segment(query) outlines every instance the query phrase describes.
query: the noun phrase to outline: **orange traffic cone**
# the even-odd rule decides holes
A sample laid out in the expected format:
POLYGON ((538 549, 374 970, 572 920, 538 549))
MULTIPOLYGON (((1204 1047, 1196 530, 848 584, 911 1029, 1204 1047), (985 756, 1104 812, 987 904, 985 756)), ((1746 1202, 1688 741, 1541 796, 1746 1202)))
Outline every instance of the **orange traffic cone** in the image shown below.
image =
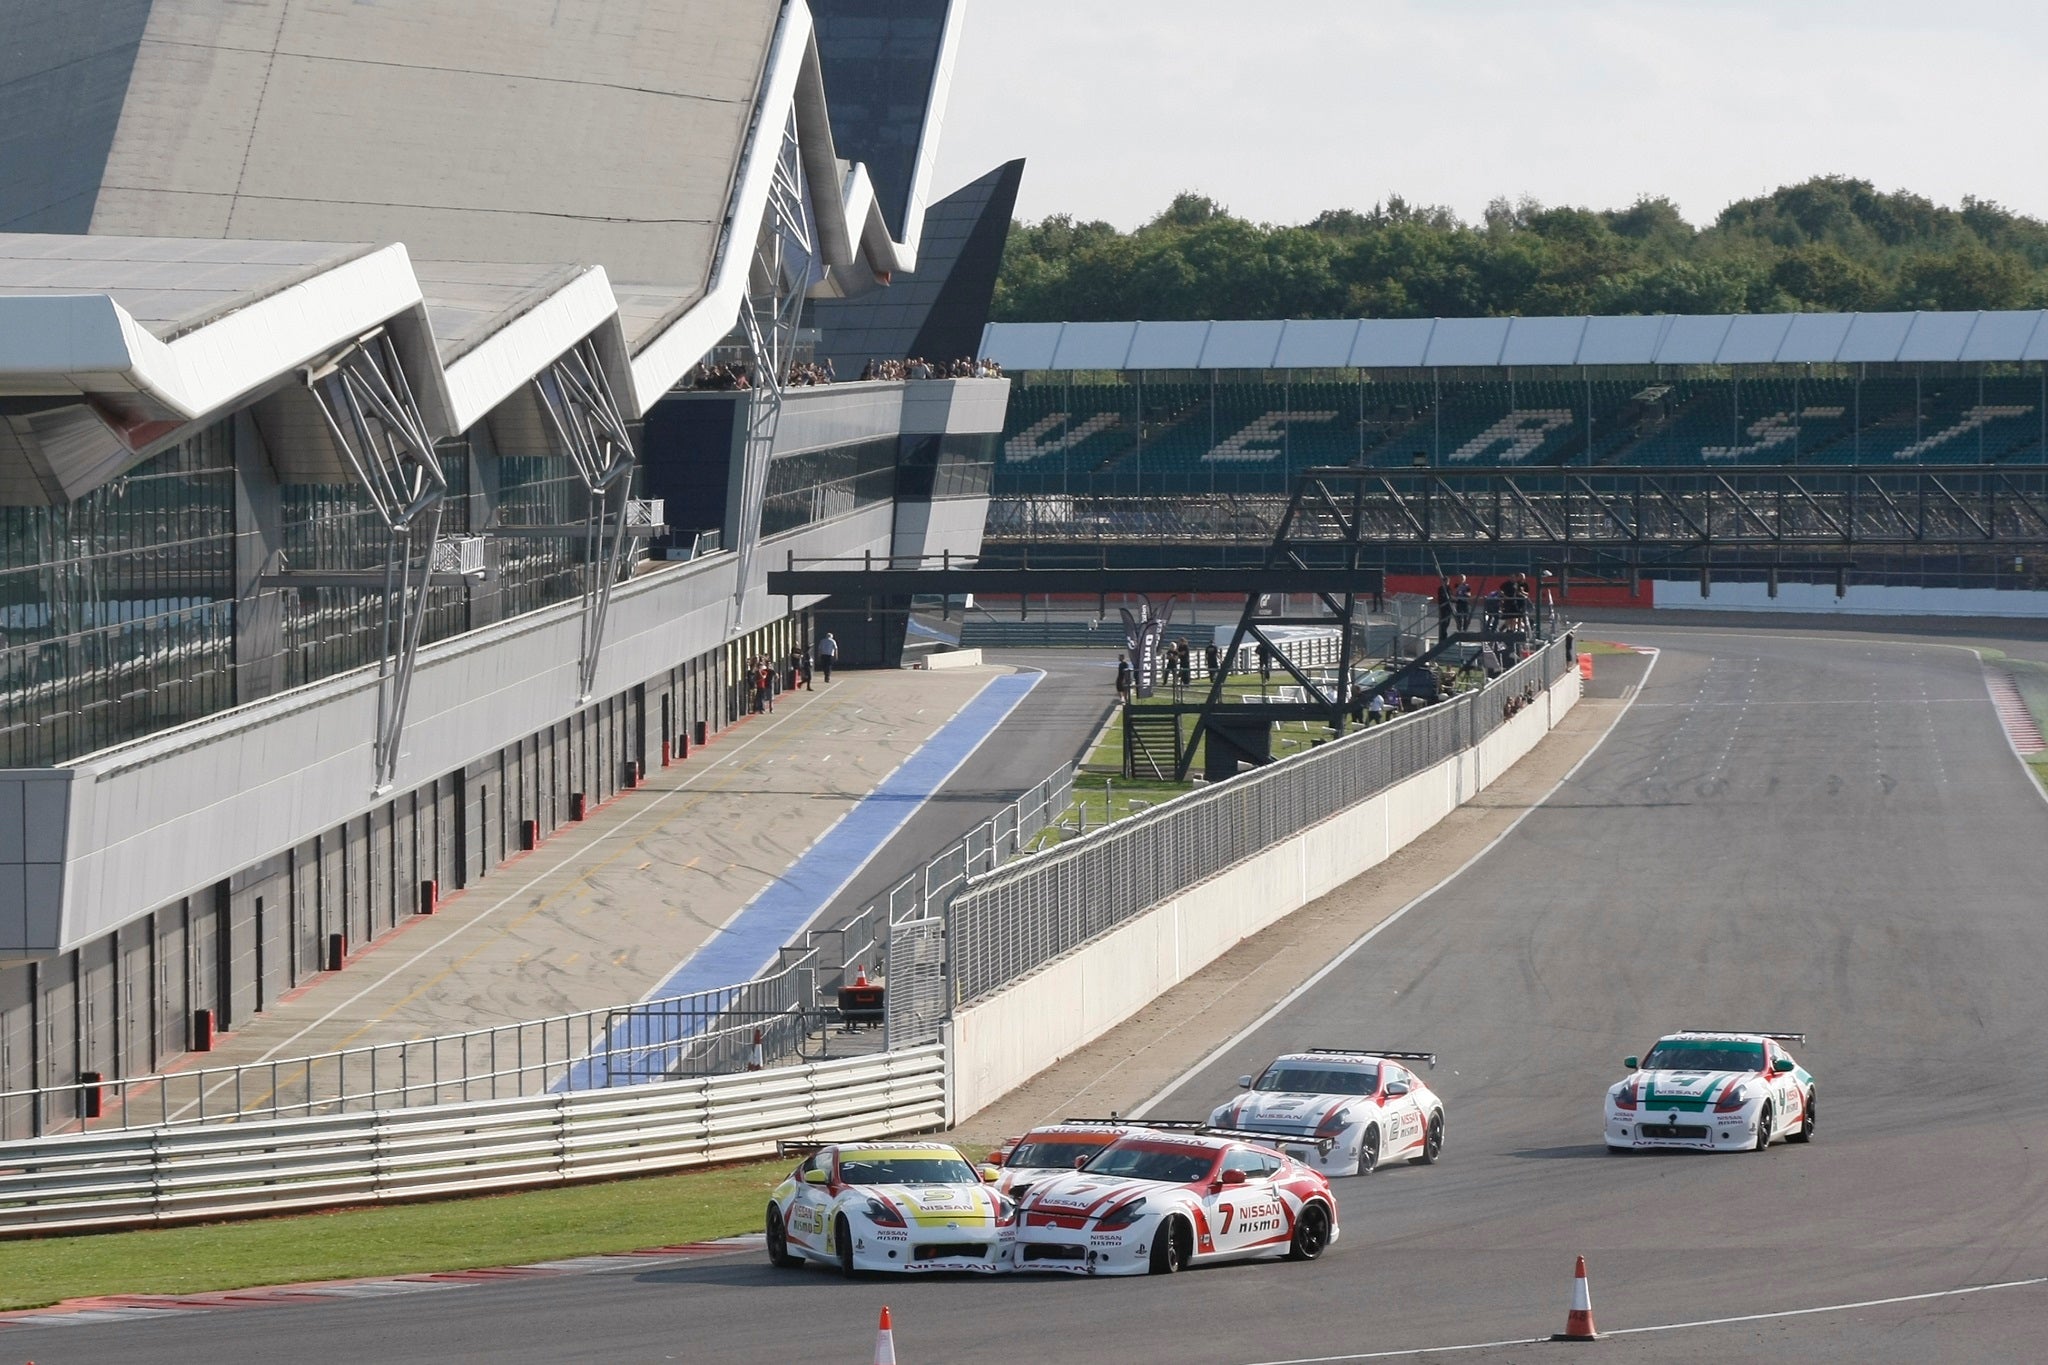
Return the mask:
POLYGON ((746 1068, 749 1072, 762 1071, 764 1064, 764 1029, 756 1028, 754 1033, 746 1068))
POLYGON ((857 987, 867 987, 869 983, 864 965, 857 967, 857 973, 855 981, 853 984, 857 987))
POLYGON ((1585 1260, 1582 1255, 1577 1258, 1572 1303, 1564 1332, 1553 1337, 1556 1341, 1589 1341, 1597 1338, 1590 1302, 1590 1293, 1585 1260))
POLYGON ((894 1348, 890 1309, 885 1305, 881 1309, 878 1333, 873 1361, 873 1365, 898 1365, 894 1348))

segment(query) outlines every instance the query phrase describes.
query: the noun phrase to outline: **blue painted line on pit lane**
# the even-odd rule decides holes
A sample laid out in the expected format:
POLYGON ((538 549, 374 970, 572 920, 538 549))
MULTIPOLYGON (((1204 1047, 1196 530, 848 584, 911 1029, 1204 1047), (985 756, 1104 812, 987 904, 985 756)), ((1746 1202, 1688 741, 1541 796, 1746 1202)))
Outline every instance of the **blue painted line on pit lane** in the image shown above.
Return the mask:
MULTIPOLYGON (((797 936, 952 776, 1014 710, 1045 675, 1034 671, 998 676, 865 797, 859 800, 779 877, 761 891, 644 998, 657 1001, 711 991, 756 977, 776 958, 781 947, 797 936)), ((700 1033, 736 1001, 711 1000, 696 1012, 635 1012, 613 1026, 606 1042, 573 1069, 556 1090, 597 1088, 629 1079, 612 1076, 607 1057, 624 1053, 644 1060, 634 1065, 631 1081, 657 1080, 668 1067, 660 1061, 660 1050, 700 1033)))

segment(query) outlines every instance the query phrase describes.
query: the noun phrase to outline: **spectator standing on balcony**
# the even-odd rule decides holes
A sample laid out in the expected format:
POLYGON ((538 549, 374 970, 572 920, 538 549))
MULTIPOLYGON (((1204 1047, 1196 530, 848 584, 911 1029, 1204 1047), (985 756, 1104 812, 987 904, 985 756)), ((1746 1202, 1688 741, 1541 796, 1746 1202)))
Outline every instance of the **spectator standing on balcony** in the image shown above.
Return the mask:
POLYGON ((1366 703, 1367 721, 1368 725, 1378 725, 1385 719, 1386 705, 1383 695, 1375 690, 1366 703))
POLYGON ((1205 658, 1208 676, 1212 678, 1218 675, 1220 663, 1220 652, 1213 640, 1205 647, 1205 658))
POLYGON ((1262 683, 1270 681, 1272 670, 1272 648, 1262 639, 1258 644, 1256 650, 1257 664, 1262 683))
POLYGON ((1473 592, 1472 587, 1467 577, 1461 574, 1455 586, 1453 595, 1457 629, 1462 634, 1469 631, 1472 611, 1473 592))
POLYGON ((1185 688, 1192 683, 1192 661, 1190 643, 1183 636, 1177 643, 1177 661, 1180 684, 1185 688))
POLYGON ((817 645, 816 652, 823 680, 829 685, 832 680, 833 672, 839 653, 839 645, 832 633, 827 631, 817 645))
POLYGON ((1132 667, 1127 655, 1119 653, 1115 683, 1115 687, 1120 705, 1128 705, 1132 691, 1134 678, 1132 667))

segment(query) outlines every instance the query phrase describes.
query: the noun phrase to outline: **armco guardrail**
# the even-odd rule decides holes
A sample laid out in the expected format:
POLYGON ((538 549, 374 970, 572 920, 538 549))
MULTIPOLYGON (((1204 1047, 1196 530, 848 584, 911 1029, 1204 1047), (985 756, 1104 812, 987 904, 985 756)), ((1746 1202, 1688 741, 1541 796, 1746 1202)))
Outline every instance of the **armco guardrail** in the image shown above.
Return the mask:
POLYGON ((0 1233, 48 1232, 165 1223, 543 1185, 664 1170, 771 1153, 778 1141, 890 1135, 938 1128, 946 1116, 945 1049, 934 1046, 782 1069, 625 1088, 352 1115, 245 1122, 226 1127, 129 1130, 0 1144, 0 1233))
POLYGON ((1184 796, 974 879, 951 903, 946 914, 954 1004, 970 1002, 1260 851, 1476 744, 1504 720, 1508 701, 1529 687, 1546 688, 1571 662, 1557 640, 1477 692, 1348 736, 1291 759, 1184 796))

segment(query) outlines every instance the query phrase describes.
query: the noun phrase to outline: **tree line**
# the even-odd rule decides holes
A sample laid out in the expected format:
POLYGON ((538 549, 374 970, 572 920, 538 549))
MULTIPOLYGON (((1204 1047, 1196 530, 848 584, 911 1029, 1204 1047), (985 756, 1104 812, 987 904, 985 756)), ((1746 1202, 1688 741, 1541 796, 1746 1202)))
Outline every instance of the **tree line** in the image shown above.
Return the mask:
POLYGON ((1642 198, 1627 209, 1603 210, 1495 200, 1478 223, 1394 197, 1366 212, 1335 209, 1293 226, 1251 222, 1198 193, 1183 192, 1156 218, 1130 232, 1061 215, 1012 225, 991 312, 996 321, 1175 320, 2034 308, 2048 306, 2048 224, 1972 197, 1953 209, 1906 191, 1880 193, 1870 182, 1829 175, 1731 204, 1706 228, 1689 225, 1668 198, 1642 198))

